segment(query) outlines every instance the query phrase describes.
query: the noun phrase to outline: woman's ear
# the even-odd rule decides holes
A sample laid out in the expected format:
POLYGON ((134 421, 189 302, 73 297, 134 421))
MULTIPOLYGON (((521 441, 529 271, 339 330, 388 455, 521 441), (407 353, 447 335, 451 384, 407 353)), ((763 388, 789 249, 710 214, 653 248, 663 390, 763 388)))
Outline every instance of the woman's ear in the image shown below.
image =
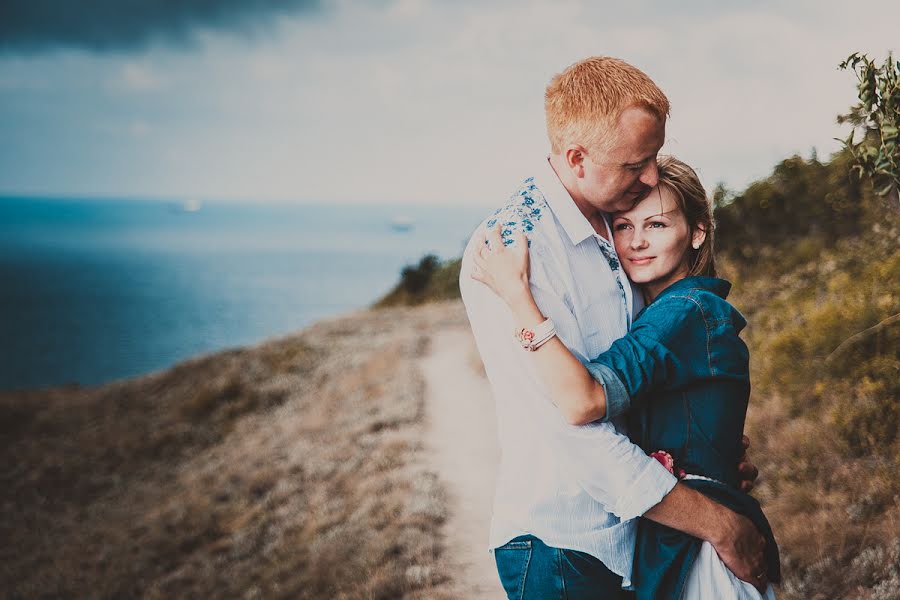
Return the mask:
POLYGON ((706 238, 706 229, 702 224, 698 224, 693 230, 692 237, 692 246, 694 250, 698 250, 702 245, 706 238))

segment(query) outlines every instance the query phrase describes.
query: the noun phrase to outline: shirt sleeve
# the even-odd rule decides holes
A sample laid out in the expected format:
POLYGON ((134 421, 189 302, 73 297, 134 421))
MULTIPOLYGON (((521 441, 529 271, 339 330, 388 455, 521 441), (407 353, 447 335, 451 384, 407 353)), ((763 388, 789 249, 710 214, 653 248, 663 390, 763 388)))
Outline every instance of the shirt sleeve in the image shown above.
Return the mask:
MULTIPOLYGON (((607 511, 624 520, 639 516, 660 502, 678 481, 659 462, 648 456, 610 423, 598 422, 583 426, 570 426, 551 401, 550 396, 527 361, 527 355, 513 338, 514 320, 507 306, 486 286, 471 279, 473 245, 471 242, 463 257, 460 279, 460 288, 475 338, 498 405, 498 426, 500 436, 511 434, 507 429, 519 427, 536 433, 535 443, 546 443, 560 469, 566 472, 607 511), (499 408, 501 404, 513 407, 504 413, 499 408)), ((557 322, 573 322, 574 317, 566 302, 564 294, 558 291, 544 260, 535 260, 534 252, 541 252, 532 245, 531 287, 537 303, 544 314, 557 322)), ((583 343, 564 331, 559 338, 577 355, 583 354, 583 343)))
POLYGON ((631 397, 615 370, 602 363, 588 361, 583 363, 586 368, 593 378, 603 386, 606 402, 606 413, 599 421, 606 422, 627 412, 631 405, 631 397))
POLYGON ((677 296, 665 299, 647 308, 627 335, 613 343, 609 350, 587 363, 586 367, 595 379, 603 384, 605 388, 615 390, 612 402, 608 402, 608 419, 620 415, 633 407, 644 405, 653 392, 663 386, 676 387, 710 372, 707 362, 701 357, 684 356, 684 348, 707 348, 707 329, 699 301, 689 297, 677 296))

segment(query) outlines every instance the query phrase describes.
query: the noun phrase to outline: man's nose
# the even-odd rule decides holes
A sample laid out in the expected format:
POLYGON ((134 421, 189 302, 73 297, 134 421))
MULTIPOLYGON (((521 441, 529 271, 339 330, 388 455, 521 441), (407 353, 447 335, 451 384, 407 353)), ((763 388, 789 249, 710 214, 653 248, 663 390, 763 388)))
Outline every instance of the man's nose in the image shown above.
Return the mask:
POLYGON ((657 161, 655 157, 653 160, 649 161, 641 174, 640 181, 649 187, 654 187, 658 184, 659 178, 657 161))

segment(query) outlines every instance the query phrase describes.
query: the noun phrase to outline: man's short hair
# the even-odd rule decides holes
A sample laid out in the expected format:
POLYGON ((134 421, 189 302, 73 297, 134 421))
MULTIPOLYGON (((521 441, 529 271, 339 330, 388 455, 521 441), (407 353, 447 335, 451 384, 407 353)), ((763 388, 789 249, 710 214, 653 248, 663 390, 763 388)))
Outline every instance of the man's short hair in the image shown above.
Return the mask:
POLYGON ((663 120, 669 113, 669 102, 666 96, 646 74, 621 59, 601 56, 587 58, 572 65, 553 77, 545 91, 545 108, 548 134, 553 153, 561 153, 569 145, 575 143, 582 145, 589 151, 608 149, 614 141, 613 134, 622 112, 631 107, 641 107, 663 120))

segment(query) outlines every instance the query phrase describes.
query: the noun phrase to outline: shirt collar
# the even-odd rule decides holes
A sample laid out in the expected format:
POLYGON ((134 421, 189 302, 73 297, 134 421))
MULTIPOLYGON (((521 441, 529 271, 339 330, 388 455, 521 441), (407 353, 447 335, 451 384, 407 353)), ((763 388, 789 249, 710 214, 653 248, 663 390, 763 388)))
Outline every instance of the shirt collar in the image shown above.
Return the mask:
POLYGON ((577 246, 586 239, 595 235, 594 229, 578 208, 571 196, 562 183, 549 161, 549 157, 545 157, 535 173, 534 179, 537 186, 542 192, 552 212, 563 228, 573 244, 577 246))

